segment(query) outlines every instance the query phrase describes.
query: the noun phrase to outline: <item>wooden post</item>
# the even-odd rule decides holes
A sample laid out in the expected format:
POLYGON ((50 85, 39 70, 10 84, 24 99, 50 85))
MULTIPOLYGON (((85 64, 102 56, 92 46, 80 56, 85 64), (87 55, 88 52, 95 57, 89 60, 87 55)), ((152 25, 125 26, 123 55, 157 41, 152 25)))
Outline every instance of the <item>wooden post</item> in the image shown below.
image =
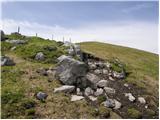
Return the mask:
POLYGON ((63 44, 65 41, 63 36, 63 38, 63 44))
POLYGON ((18 33, 20 33, 20 27, 18 25, 18 33))
POLYGON ((53 39, 53 33, 52 35, 52 41, 53 39))
POLYGON ((37 34, 36 32, 36 36, 37 38, 37 34))

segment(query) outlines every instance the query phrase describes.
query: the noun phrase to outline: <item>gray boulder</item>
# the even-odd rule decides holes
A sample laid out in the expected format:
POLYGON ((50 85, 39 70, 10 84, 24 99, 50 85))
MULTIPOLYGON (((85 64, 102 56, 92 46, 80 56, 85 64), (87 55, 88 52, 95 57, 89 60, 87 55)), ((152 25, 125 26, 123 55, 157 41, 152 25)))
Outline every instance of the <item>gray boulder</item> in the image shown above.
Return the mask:
POLYGON ((97 97, 95 97, 91 95, 87 97, 89 98, 88 99, 93 102, 97 101, 97 97))
POLYGON ((45 58, 44 54, 41 52, 40 52, 36 54, 35 59, 41 61, 43 61, 45 58))
POLYGON ((98 69, 94 70, 94 73, 97 74, 97 75, 102 73, 102 71, 103 70, 98 69))
POLYGON ((63 60, 62 58, 61 60, 58 64, 58 65, 56 69, 55 77, 59 80, 64 84, 69 85, 76 85, 78 84, 79 86, 86 87, 86 86, 82 86, 84 85, 86 85, 82 83, 84 82, 84 83, 87 81, 85 80, 87 79, 83 78, 86 74, 88 70, 88 68, 86 64, 77 60, 75 60, 75 59, 63 56, 63 60))
POLYGON ((124 79, 125 77, 125 72, 117 73, 119 72, 114 71, 113 73, 113 77, 119 79, 124 79))
POLYGON ((65 85, 54 89, 54 93, 62 92, 69 93, 73 92, 75 90, 75 86, 65 85))
POLYGON ((46 99, 48 95, 46 93, 42 92, 38 92, 36 95, 36 98, 40 100, 42 100, 46 99))
POLYGON ((94 63, 90 62, 88 62, 89 68, 91 70, 95 70, 97 67, 94 63))
POLYGON ((83 94, 80 89, 81 88, 77 88, 76 91, 77 95, 81 96, 83 94))
POLYGON ((14 61, 8 57, 6 56, 1 56, 1 66, 11 66, 15 65, 14 61))

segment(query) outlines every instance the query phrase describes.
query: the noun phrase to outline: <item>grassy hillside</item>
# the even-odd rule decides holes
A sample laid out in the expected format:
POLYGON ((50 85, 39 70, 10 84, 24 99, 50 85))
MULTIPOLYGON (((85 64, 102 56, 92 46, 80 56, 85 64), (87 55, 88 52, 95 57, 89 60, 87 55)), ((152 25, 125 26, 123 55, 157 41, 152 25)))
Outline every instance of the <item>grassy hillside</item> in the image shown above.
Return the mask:
POLYGON ((126 47, 118 46, 104 43, 96 42, 82 42, 84 43, 80 43, 81 47, 82 50, 86 52, 90 53, 98 57, 108 60, 112 60, 116 58, 117 58, 127 66, 127 71, 129 74, 127 78, 126 77, 126 81, 134 84, 138 86, 139 87, 145 88, 149 93, 153 95, 158 96, 158 87, 159 67, 158 69, 159 64, 159 60, 158 55, 143 51, 126 47))

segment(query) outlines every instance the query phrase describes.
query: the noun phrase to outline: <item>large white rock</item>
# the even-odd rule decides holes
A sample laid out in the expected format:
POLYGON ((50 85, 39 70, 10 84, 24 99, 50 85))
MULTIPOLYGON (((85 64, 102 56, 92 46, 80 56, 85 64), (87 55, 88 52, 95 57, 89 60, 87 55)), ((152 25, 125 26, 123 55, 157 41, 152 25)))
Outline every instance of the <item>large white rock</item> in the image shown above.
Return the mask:
POLYGON ((136 98, 130 93, 125 93, 125 97, 129 97, 127 98, 132 102, 134 102, 136 98))
POLYGON ((55 88, 54 91, 54 93, 62 92, 69 93, 73 92, 75 88, 75 86, 65 85, 58 88, 55 88))
POLYGON ((112 108, 116 107, 115 106, 115 101, 112 99, 108 99, 102 103, 105 107, 112 108))
POLYGON ((84 97, 82 96, 72 95, 71 97, 71 101, 76 101, 84 99, 84 97))

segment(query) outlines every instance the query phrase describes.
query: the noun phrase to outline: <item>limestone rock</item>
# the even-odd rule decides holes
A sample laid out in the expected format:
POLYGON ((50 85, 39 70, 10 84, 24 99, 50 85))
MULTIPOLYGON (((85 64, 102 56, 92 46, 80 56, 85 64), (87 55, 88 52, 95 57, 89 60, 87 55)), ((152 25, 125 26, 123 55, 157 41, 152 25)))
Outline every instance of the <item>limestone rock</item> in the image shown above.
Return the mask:
POLYGON ((71 101, 76 101, 84 99, 84 97, 82 96, 72 95, 71 97, 71 101))
POLYGON ((65 85, 62 86, 58 88, 55 88, 54 91, 54 93, 62 92, 69 93, 73 92, 75 88, 75 86, 65 85))

